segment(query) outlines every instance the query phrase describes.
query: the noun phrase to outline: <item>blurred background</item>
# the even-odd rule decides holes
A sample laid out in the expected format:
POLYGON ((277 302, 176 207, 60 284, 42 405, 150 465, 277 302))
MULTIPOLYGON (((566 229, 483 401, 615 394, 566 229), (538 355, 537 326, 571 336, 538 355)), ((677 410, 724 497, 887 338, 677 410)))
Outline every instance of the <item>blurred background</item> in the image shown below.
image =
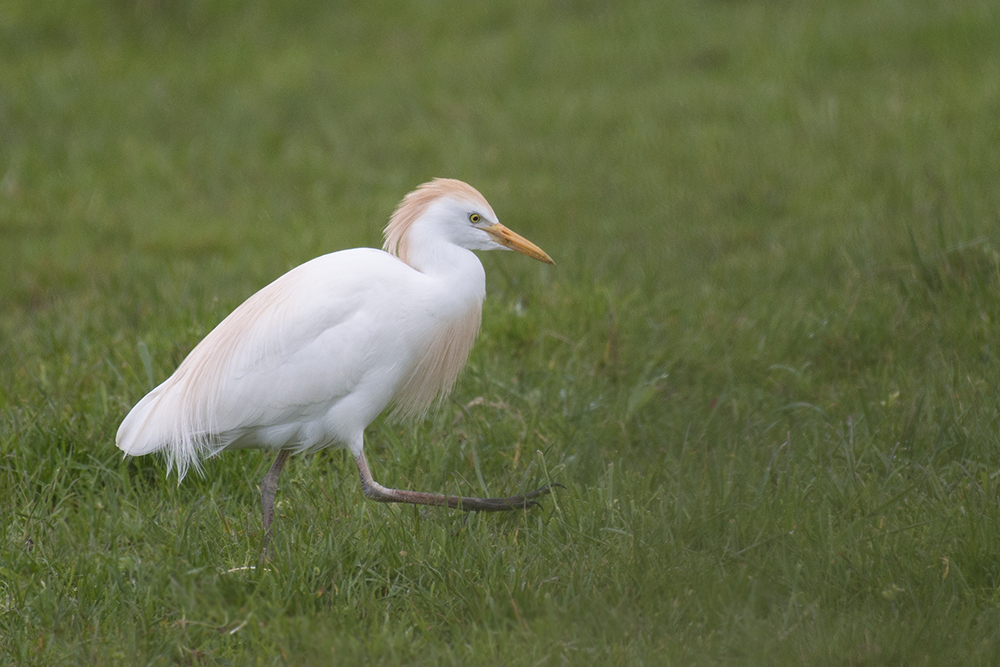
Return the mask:
POLYGON ((821 2, 807 6, 760 0, 729 1, 492 3, 476 8, 416 3, 142 2, 5 2, 0 13, 3 94, 0 108, 4 305, 8 309, 48 303, 54 295, 136 271, 136 277, 198 263, 201 271, 234 271, 258 283, 313 255, 346 246, 380 244, 380 230, 395 203, 413 186, 434 176, 460 177, 482 189, 506 223, 553 249, 575 281, 584 270, 620 289, 663 289, 694 272, 707 279, 720 261, 739 272, 739 255, 775 246, 774 262, 789 272, 789 254, 840 271, 839 258, 814 257, 836 245, 858 264, 881 260, 911 228, 919 240, 943 233, 946 244, 977 236, 995 221, 998 128, 988 119, 997 109, 996 19, 989 2, 821 2))

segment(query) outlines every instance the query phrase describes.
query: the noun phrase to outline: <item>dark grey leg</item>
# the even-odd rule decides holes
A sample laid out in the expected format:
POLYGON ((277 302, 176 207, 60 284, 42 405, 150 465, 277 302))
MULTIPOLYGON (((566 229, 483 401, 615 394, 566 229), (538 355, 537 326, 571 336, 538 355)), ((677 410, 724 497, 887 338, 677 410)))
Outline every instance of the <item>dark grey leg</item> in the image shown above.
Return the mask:
POLYGON ((290 450, 282 449, 278 453, 271 467, 261 481, 261 491, 263 518, 264 540, 264 546, 261 557, 271 557, 270 541, 272 536, 272 526, 274 515, 274 500, 277 488, 277 482, 285 462, 290 454, 290 450))
POLYGON ((440 506, 470 511, 504 511, 529 508, 540 504, 535 499, 551 493, 551 486, 545 486, 527 494, 504 498, 477 498, 445 495, 393 489, 383 487, 372 478, 364 453, 362 451, 355 459, 361 479, 363 493, 367 498, 380 502, 440 506))

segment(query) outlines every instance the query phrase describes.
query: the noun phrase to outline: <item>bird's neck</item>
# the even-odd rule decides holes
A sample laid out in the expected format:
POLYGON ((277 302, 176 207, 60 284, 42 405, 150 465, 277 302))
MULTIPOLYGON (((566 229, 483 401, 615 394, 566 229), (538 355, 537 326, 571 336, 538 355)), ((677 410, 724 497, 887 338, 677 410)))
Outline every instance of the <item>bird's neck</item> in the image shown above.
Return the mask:
POLYGON ((415 270, 430 277, 442 280, 447 289, 457 295, 464 293, 480 303, 485 295, 485 272, 479 258, 470 250, 453 242, 449 237, 448 225, 431 212, 418 218, 408 228, 394 249, 401 260, 415 270))
POLYGON ((482 264, 478 258, 472 251, 447 242, 435 242, 431 243, 411 245, 408 249, 404 261, 416 270, 430 276, 441 277, 470 278, 478 274, 484 274, 482 264))
POLYGON ((471 281, 485 284, 485 275, 481 262, 473 252, 452 242, 433 224, 434 220, 421 220, 410 228, 399 244, 397 251, 399 258, 414 269, 428 276, 444 278, 452 282, 466 282, 471 281))

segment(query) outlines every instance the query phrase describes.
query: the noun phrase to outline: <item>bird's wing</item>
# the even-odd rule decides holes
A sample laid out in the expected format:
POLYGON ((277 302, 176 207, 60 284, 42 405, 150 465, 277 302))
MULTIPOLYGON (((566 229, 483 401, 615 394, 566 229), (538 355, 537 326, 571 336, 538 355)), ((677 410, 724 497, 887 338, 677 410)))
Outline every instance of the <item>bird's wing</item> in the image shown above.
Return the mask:
MULTIPOLYGON (((314 445, 303 430, 326 414, 330 408, 365 385, 380 386, 372 374, 391 374, 393 365, 409 363, 392 355, 407 353, 394 322, 405 316, 408 293, 420 275, 392 256, 377 250, 361 249, 327 254, 293 269, 246 300, 197 345, 172 376, 140 401, 124 420, 118 433, 118 446, 134 456, 165 448, 169 462, 183 472, 200 458, 242 439, 242 444, 270 447, 314 445)), ((392 398, 392 386, 384 398, 375 391, 369 406, 377 415, 392 398)), ((380 384, 393 384, 390 377, 380 384)))

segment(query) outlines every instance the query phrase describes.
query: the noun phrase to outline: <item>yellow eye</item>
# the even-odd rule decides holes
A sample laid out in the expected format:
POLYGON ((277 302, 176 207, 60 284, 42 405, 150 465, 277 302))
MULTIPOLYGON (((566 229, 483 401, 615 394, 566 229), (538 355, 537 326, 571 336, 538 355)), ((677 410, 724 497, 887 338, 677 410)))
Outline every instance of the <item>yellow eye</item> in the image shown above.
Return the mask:
POLYGON ((477 213, 473 213, 469 215, 469 219, 471 223, 475 224, 480 222, 481 220, 481 216, 477 213))

